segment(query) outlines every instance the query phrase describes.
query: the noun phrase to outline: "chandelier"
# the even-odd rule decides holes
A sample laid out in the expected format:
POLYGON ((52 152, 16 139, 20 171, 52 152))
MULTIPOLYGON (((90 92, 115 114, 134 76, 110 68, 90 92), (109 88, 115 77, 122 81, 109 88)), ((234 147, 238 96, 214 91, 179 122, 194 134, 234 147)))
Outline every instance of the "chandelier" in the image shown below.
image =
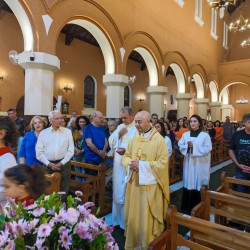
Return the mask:
POLYGON ((238 19, 234 22, 230 23, 229 28, 229 30, 234 32, 234 33, 238 32, 242 32, 248 29, 250 29, 250 25, 249 20, 244 18, 242 14, 243 13, 241 13, 238 19))
POLYGON ((224 8, 228 6, 229 5, 235 5, 237 1, 238 0, 210 0, 209 3, 210 7, 213 8, 221 8, 225 7, 224 8))
POLYGON ((249 38, 245 40, 241 43, 242 48, 243 47, 244 48, 250 48, 250 38, 249 38))
POLYGON ((239 104, 248 104, 248 99, 245 99, 242 95, 240 98, 236 100, 236 103, 239 104))

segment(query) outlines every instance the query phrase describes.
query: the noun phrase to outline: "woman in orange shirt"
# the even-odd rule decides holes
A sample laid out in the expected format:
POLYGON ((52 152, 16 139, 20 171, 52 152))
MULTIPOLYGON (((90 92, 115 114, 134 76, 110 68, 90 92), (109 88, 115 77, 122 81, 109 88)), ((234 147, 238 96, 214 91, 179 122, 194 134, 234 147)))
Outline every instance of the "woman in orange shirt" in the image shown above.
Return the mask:
POLYGON ((216 132, 214 139, 215 142, 221 142, 222 140, 223 132, 224 130, 222 126, 221 128, 221 122, 218 120, 214 122, 214 128, 216 132))
POLYGON ((188 128, 186 127, 182 118, 179 118, 177 122, 177 125, 174 131, 175 139, 175 148, 178 148, 178 142, 182 136, 184 132, 187 132, 188 130, 188 128))

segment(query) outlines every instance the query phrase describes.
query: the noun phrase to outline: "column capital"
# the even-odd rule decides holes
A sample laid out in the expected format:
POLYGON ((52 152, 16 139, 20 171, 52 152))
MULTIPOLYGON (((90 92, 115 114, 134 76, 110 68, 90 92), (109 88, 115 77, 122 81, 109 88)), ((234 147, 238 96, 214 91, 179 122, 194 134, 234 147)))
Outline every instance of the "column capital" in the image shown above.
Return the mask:
POLYGON ((49 54, 42 52, 36 52, 24 51, 18 55, 18 63, 22 68, 27 69, 39 69, 48 70, 54 72, 58 71, 60 68, 60 61, 57 56, 49 54))
POLYGON ((103 84, 106 86, 123 86, 125 87, 128 83, 128 76, 119 74, 105 74, 107 75, 103 75, 103 84))
POLYGON ((150 94, 166 94, 168 90, 168 88, 164 86, 151 86, 147 87, 147 93, 150 94))
POLYGON ((178 100, 183 100, 190 99, 188 100, 192 99, 193 95, 190 93, 177 93, 176 98, 178 100))
POLYGON ((222 107, 220 108, 227 109, 233 109, 233 106, 230 104, 222 104, 222 107))
POLYGON ((221 107, 222 106, 222 102, 210 102, 209 105, 211 107, 221 107))
POLYGON ((205 98, 197 98, 195 101, 196 104, 208 104, 209 103, 209 99, 205 98))

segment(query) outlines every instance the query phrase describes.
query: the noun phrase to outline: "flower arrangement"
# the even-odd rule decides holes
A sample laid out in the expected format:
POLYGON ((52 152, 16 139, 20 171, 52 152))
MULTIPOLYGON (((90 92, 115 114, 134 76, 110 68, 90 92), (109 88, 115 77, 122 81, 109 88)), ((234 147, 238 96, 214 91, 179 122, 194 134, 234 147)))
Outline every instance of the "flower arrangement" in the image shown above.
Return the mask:
POLYGON ((1 208, 0 225, 0 249, 16 249, 21 250, 25 249, 38 250, 84 249, 88 250, 111 249, 119 249, 112 236, 113 227, 108 226, 103 219, 100 219, 91 213, 91 207, 95 205, 91 201, 81 205, 81 199, 78 197, 83 194, 78 190, 74 199, 70 194, 67 198, 67 202, 62 203, 62 194, 58 193, 54 193, 50 195, 42 195, 34 204, 27 207, 20 203, 16 205, 13 200, 9 200, 9 204, 5 207, 4 212, 1 208))

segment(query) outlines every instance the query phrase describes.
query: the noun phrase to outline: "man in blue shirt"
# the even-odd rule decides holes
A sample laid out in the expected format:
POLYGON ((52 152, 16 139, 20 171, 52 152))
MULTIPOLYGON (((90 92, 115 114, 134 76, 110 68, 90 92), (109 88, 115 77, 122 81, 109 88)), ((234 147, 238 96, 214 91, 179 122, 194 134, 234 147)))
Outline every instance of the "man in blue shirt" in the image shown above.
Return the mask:
MULTIPOLYGON (((106 152, 108 147, 108 142, 106 138, 106 134, 103 129, 99 128, 102 124, 103 116, 101 112, 97 111, 95 111, 92 115, 92 123, 87 126, 84 130, 84 136, 85 140, 84 144, 85 156, 85 163, 93 164, 94 165, 98 165, 102 162, 103 162, 106 156, 106 152)), ((84 171, 88 174, 97 175, 97 171, 93 170, 89 170, 87 169, 84 171)))

